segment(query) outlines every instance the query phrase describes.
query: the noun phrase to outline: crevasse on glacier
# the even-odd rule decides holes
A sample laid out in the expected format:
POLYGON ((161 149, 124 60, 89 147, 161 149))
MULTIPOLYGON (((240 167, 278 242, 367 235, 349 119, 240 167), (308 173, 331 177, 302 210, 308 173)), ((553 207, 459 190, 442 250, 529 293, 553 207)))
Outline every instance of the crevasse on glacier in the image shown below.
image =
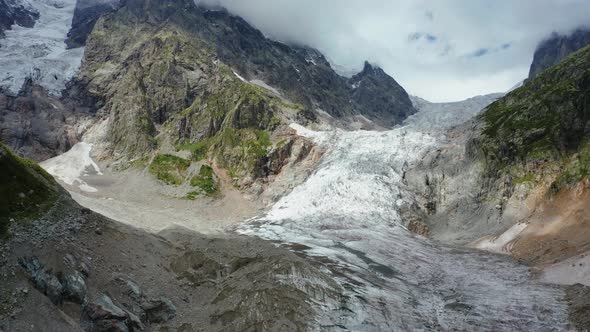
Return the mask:
POLYGON ((25 0, 41 14, 38 20, 32 28, 27 28, 14 25, 12 29, 5 32, 6 37, 0 40, 0 86, 14 94, 18 93, 27 78, 31 78, 36 83, 46 88, 49 93, 59 95, 64 88, 67 81, 72 78, 75 73, 79 68, 84 50, 83 48, 71 49, 66 49, 65 39, 70 28, 77 0, 25 0))
POLYGON ((477 330, 494 331, 519 330, 538 331, 566 329, 567 314, 562 292, 556 288, 533 281, 527 268, 501 256, 438 244, 413 234, 403 227, 399 212, 401 205, 412 201, 412 194, 405 189, 402 180, 404 169, 419 159, 426 151, 437 147, 447 127, 466 121, 487 103, 474 101, 466 104, 427 104, 403 126, 387 132, 345 131, 314 132, 295 125, 298 134, 310 138, 328 150, 315 173, 304 183, 282 199, 264 216, 241 227, 240 232, 287 244, 296 244, 310 257, 327 266, 344 289, 346 295, 344 303, 318 303, 318 324, 357 331, 368 330, 477 330))

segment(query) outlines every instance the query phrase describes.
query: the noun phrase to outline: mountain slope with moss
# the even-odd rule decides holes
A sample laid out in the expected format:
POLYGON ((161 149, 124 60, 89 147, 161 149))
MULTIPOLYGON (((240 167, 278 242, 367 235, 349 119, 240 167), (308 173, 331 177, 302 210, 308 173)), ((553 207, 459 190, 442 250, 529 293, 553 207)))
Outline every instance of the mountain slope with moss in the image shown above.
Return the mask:
POLYGON ((10 223, 31 219, 37 217, 52 207, 59 194, 58 185, 51 176, 35 163, 31 161, 20 157, 15 154, 0 141, 0 238, 7 234, 10 223))
POLYGON ((488 107, 478 119, 480 133, 471 143, 474 152, 485 161, 487 173, 491 177, 496 177, 500 174, 509 174, 515 182, 551 178, 554 191, 583 180, 589 175, 590 148, 588 139, 590 138, 590 48, 584 48, 569 57, 559 64, 544 72, 518 89, 488 107))
MULTIPOLYGON (((290 139, 284 135, 290 122, 310 122, 315 118, 309 108, 291 102, 278 96, 272 91, 245 81, 228 66, 218 59, 213 45, 200 37, 197 27, 202 21, 201 12, 189 1, 138 1, 129 1, 116 12, 103 16, 96 24, 87 42, 86 55, 77 81, 102 107, 99 112, 108 122, 106 137, 110 157, 117 160, 142 159, 159 151, 169 154, 176 151, 163 151, 166 144, 176 147, 177 152, 190 151, 194 162, 203 160, 217 163, 228 170, 237 179, 257 179, 268 175, 267 164, 275 151, 291 146, 279 143, 290 139)), ((179 185, 183 179, 152 171, 167 184, 179 185)))
POLYGON ((524 262, 546 270, 550 282, 568 284, 566 276, 581 275, 588 272, 583 260, 590 247, 590 212, 588 203, 590 196, 590 47, 580 50, 519 88, 485 108, 473 121, 451 130, 450 134, 454 139, 438 150, 428 154, 415 166, 406 173, 406 179, 418 194, 421 208, 415 216, 417 220, 424 223, 430 236, 441 241, 464 244, 499 253, 509 254, 524 262))
POLYGON ((406 179, 418 194, 420 207, 415 219, 423 222, 431 237, 447 242, 473 245, 479 248, 510 254, 533 263, 559 261, 582 253, 589 244, 587 230, 590 223, 590 216, 586 210, 589 189, 590 89, 590 48, 585 48, 573 54, 562 62, 528 81, 523 86, 489 105, 472 121, 452 129, 448 134, 449 139, 443 147, 426 155, 406 173, 406 179))

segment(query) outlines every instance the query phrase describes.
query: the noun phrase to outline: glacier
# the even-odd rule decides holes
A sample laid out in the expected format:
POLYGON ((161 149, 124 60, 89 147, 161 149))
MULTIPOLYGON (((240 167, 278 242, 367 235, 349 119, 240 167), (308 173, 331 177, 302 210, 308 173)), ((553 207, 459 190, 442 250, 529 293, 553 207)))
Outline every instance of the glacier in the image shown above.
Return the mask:
POLYGON ((328 150, 317 169, 306 181, 276 203, 266 215, 249 221, 238 228, 239 233, 263 238, 293 248, 332 273, 344 290, 345 300, 317 303, 317 324, 322 330, 385 331, 411 330, 434 331, 442 330, 495 331, 554 331, 567 330, 567 307, 561 290, 555 286, 544 284, 534 278, 528 268, 500 255, 437 243, 408 231, 400 215, 401 207, 414 202, 413 194, 403 184, 404 171, 431 149, 436 149, 445 138, 445 129, 466 121, 500 95, 473 98, 463 103, 435 104, 415 99, 419 112, 407 120, 405 125, 386 132, 352 131, 312 131, 297 125, 292 126, 299 135, 310 138, 328 150))
POLYGON ((27 28, 15 25, 9 30, 5 32, 5 38, 0 40, 0 88, 12 94, 17 94, 26 80, 30 78, 33 82, 42 86, 51 94, 60 95, 66 84, 75 74, 81 64, 84 48, 67 49, 65 41, 70 28, 77 0, 24 0, 41 14, 33 28, 27 28))

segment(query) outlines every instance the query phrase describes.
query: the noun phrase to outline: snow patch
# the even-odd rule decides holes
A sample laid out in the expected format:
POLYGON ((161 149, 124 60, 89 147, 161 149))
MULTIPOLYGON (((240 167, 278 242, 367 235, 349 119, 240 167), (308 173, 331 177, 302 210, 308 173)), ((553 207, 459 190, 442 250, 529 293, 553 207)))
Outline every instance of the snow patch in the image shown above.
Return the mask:
POLYGON ((278 90, 271 86, 265 83, 264 81, 260 80, 253 80, 249 82, 263 88, 279 96, 281 96, 281 94, 278 90))
POLYGON ((99 166, 94 162, 90 156, 90 153, 92 149, 92 144, 82 142, 75 145, 67 152, 59 156, 52 158, 40 163, 40 166, 46 170, 49 173, 64 183, 71 186, 78 186, 79 189, 86 192, 95 192, 98 190, 90 186, 81 178, 93 172, 98 175, 102 175, 99 166))
POLYGON ((317 64, 314 59, 306 58, 306 62, 309 64, 311 64, 315 66, 317 66, 317 64))
POLYGON ((476 242, 474 246, 479 249, 497 253, 510 253, 511 249, 510 243, 517 238, 519 234, 523 232, 527 227, 528 225, 524 223, 520 224, 516 224, 514 225, 498 237, 494 238, 487 237, 483 239, 476 242))
POLYGON ((240 79, 240 80, 244 82, 248 82, 248 81, 237 73, 238 72, 233 71, 234 75, 240 79))

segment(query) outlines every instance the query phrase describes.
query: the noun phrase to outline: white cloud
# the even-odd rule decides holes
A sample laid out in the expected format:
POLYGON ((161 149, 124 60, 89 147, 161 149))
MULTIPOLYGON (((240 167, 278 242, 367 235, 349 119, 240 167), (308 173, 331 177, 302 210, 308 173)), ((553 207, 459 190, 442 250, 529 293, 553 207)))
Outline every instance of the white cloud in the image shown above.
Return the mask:
POLYGON ((232 12, 243 17, 273 39, 304 44, 320 49, 326 56, 339 65, 360 69, 364 60, 368 60, 381 66, 411 93, 433 101, 447 101, 463 99, 475 95, 507 90, 527 76, 534 50, 539 41, 554 31, 567 32, 583 24, 590 24, 590 1, 586 0, 387 0, 297 0, 198 0, 202 3, 222 5, 232 12))

